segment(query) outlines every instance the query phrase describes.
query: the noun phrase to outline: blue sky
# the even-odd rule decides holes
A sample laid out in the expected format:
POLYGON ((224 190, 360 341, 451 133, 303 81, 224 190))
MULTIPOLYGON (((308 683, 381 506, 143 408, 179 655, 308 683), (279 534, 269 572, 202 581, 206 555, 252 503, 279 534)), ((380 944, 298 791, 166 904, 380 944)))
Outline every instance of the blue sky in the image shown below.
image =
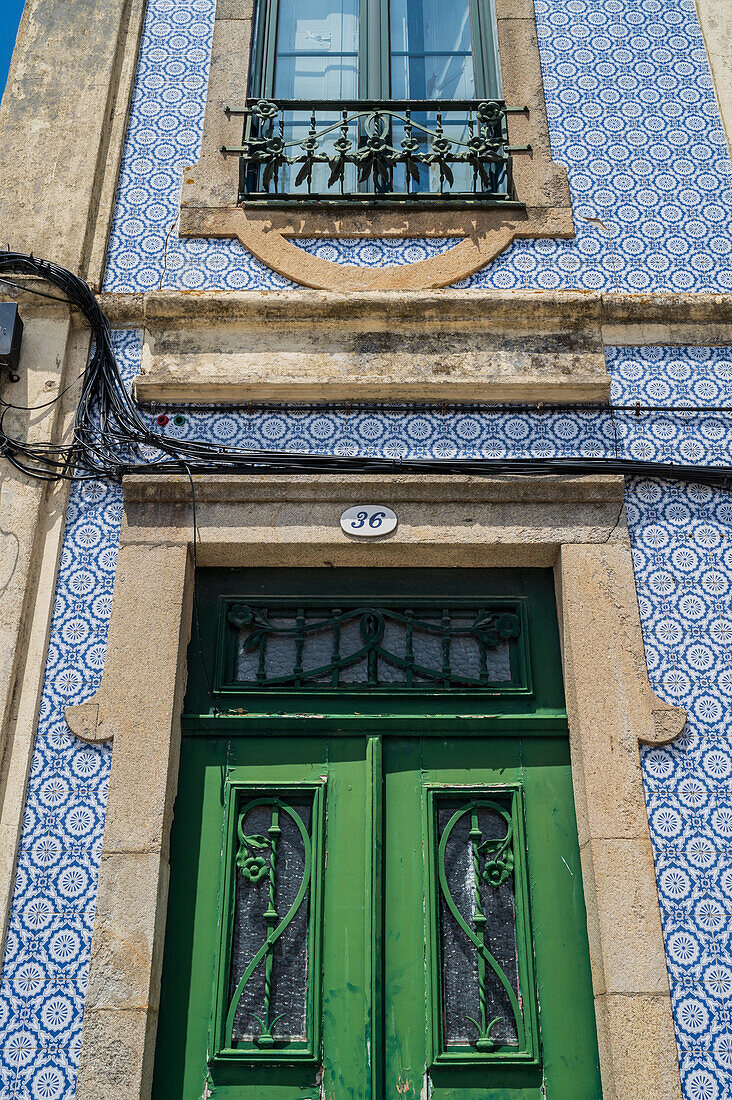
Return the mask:
POLYGON ((25 0, 0 0, 0 95, 5 87, 9 65, 15 41, 17 31, 25 0))

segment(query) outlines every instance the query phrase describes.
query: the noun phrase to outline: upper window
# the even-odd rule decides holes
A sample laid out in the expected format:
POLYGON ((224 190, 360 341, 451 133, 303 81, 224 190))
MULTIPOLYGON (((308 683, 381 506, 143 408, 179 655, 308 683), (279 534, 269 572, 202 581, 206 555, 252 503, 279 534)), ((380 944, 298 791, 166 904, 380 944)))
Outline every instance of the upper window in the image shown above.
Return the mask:
POLYGON ((241 199, 303 199, 369 201, 433 197, 504 204, 512 198, 510 161, 492 0, 307 0, 261 0, 257 11, 248 105, 245 114, 241 186, 241 199))
POLYGON ((494 15, 491 0, 360 0, 261 0, 258 13, 251 91, 253 96, 301 100, 431 100, 500 99, 501 91, 494 15))

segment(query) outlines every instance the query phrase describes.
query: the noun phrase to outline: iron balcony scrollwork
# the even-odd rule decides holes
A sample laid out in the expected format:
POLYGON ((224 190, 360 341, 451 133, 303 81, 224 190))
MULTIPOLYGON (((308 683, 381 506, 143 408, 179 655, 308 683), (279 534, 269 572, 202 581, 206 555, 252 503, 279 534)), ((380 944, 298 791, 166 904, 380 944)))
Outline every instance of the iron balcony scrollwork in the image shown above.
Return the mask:
POLYGON ((509 107, 501 100, 426 101, 295 101, 279 99, 252 99, 242 108, 226 108, 227 114, 244 116, 242 146, 223 146, 221 152, 241 157, 239 202, 346 201, 352 203, 441 201, 503 206, 515 203, 511 154, 532 149, 509 144, 507 118, 509 113, 525 112, 527 108, 509 107))

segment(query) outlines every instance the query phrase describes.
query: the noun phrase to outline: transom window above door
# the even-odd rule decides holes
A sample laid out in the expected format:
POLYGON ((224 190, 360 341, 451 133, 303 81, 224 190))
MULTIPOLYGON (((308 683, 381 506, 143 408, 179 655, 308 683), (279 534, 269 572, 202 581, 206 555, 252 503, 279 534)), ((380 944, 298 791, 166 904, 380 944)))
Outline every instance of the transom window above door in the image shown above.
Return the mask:
POLYGON ((553 602, 534 574, 524 571, 518 586, 501 570, 471 569, 465 577, 447 570, 422 569, 419 573, 420 590, 404 591, 404 570, 384 567, 373 569, 298 569, 274 571, 280 588, 274 591, 264 571, 250 570, 235 579, 224 570, 211 574, 204 594, 211 612, 200 619, 201 638, 212 654, 205 667, 193 661, 188 682, 187 713, 199 715, 259 715, 267 730, 289 715, 307 713, 331 716, 340 730, 357 714, 360 729, 369 714, 380 731, 398 712, 393 724, 409 726, 417 714, 421 730, 431 723, 438 732, 442 729, 440 715, 449 714, 459 698, 461 714, 478 716, 476 730, 487 714, 521 714, 542 726, 565 721, 560 669, 543 643, 536 621, 553 613, 553 602))
POLYGON ((513 193, 506 115, 511 109, 503 101, 493 0, 283 0, 258 0, 251 71, 241 150, 240 201, 299 201, 306 199, 361 202, 447 200, 495 205, 511 204, 513 193))
POLYGON ((335 606, 333 600, 260 600, 241 602, 225 598, 219 612, 222 622, 221 658, 217 670, 217 686, 223 691, 311 689, 368 690, 445 691, 471 689, 492 689, 492 693, 529 690, 523 604, 516 600, 489 601, 443 600, 441 604, 413 598, 404 607, 395 601, 369 602, 346 597, 335 606))

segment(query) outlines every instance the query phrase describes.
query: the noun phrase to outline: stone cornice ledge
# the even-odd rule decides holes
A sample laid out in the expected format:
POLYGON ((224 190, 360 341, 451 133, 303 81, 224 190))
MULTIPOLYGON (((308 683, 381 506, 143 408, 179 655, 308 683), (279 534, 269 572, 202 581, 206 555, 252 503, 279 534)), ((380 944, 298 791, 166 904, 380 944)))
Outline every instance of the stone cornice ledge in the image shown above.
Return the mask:
MULTIPOLYGON (((717 330, 721 344, 732 343, 732 294, 694 293, 657 293, 635 294, 569 290, 444 290, 392 292, 376 291, 349 293, 299 289, 284 291, 154 291, 146 293, 99 293, 96 298, 113 328, 145 327, 149 323, 171 321, 267 323, 271 321, 294 322, 341 321, 345 323, 382 321, 393 324, 402 320, 448 324, 474 322, 483 328, 497 321, 529 320, 534 324, 568 319, 601 323, 606 345, 614 342, 607 337, 624 327, 632 342, 649 343, 644 334, 650 326, 667 326, 693 344, 717 330)), ((68 305, 39 300, 32 291, 3 287, 0 300, 14 301, 35 314, 68 315, 68 305)), ((82 314, 71 306, 71 316, 80 321, 82 314)))
MULTIPOLYGON (((194 476, 196 504, 224 503, 232 507, 242 503, 313 502, 351 503, 355 492, 363 503, 378 502, 388 496, 392 502, 417 502, 435 504, 446 502, 471 502, 527 504, 560 503, 623 504, 625 478, 621 475, 590 475, 582 476, 550 475, 538 477, 514 475, 491 476, 374 474, 250 475, 211 474, 194 476)), ((187 476, 175 474, 133 474, 123 477, 125 510, 140 504, 161 503, 191 505, 191 481, 187 476)))
POLYGON ((572 290, 461 290, 337 292, 301 289, 281 291, 158 291, 139 294, 101 293, 97 299, 112 324, 124 327, 162 321, 285 322, 341 321, 345 323, 383 321, 393 325, 401 320, 442 323, 475 322, 484 327, 498 320, 528 319, 533 323, 569 319, 599 323, 606 326, 715 326, 728 329, 727 337, 732 343, 732 294, 682 293, 630 294, 572 290))
POLYGON ((604 348, 615 345, 732 345, 732 295, 633 295, 572 291, 461 291, 452 289, 423 292, 343 292, 308 290, 260 292, 152 292, 148 294, 103 296, 102 303, 113 326, 143 328, 145 337, 135 396, 143 403, 236 404, 278 402, 463 402, 472 403, 607 402, 611 388, 604 348))

